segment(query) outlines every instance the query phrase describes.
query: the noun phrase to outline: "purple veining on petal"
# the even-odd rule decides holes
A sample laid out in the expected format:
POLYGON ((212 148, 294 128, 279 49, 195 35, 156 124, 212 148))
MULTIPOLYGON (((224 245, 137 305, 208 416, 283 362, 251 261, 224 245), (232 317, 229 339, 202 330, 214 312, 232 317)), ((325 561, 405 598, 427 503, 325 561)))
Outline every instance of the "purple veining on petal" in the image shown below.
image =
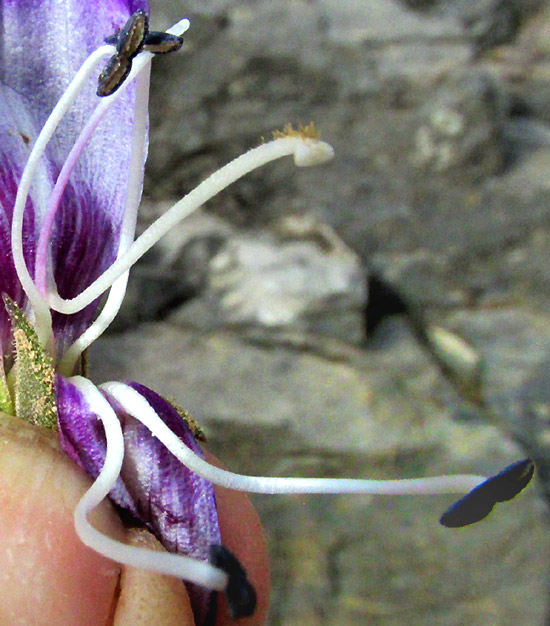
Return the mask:
MULTIPOLYGON (((132 13, 139 9, 149 10, 146 0, 106 0, 92 7, 82 0, 0 0, 0 83, 15 91, 27 104, 27 110, 33 121, 34 134, 30 136, 31 142, 86 57, 104 42, 104 38, 120 29, 132 13)), ((133 123, 135 88, 131 86, 101 122, 75 169, 56 216, 51 249, 53 274, 61 297, 74 297, 103 272, 114 260, 119 242, 119 234, 125 202, 133 123)), ((97 80, 90 80, 64 120, 46 151, 45 160, 55 180, 72 146, 93 110, 101 100, 96 96, 97 80)), ((54 315, 54 334, 61 350, 75 339, 91 322, 97 305, 93 304, 69 319, 60 315, 54 315)), ((34 207, 36 228, 40 228, 41 214, 38 207, 34 207)), ((25 159, 16 165, 20 172, 25 163, 25 159)), ((37 237, 34 232, 30 239, 34 243, 37 237)))
MULTIPOLYGON (((3 261, 0 276, 0 294, 6 293, 23 309, 26 300, 14 267, 11 245, 11 225, 13 209, 19 180, 30 150, 30 141, 36 134, 36 128, 29 110, 28 102, 9 88, 0 85, 0 257, 3 261)), ((23 225, 23 244, 24 256, 28 263, 32 261, 36 243, 34 223, 35 207, 46 201, 47 194, 52 185, 50 172, 46 162, 38 171, 38 184, 31 189, 31 194, 27 201, 23 225)), ((3 354, 9 355, 11 350, 11 325, 3 305, 0 309, 0 340, 3 354)))
MULTIPOLYGON (((42 124, 82 63, 90 53, 104 43, 104 38, 118 31, 125 23, 130 15, 139 9, 148 11, 148 2, 144 0, 103 0, 92 5, 85 0, 1 0, 2 40, 0 46, 0 82, 27 96, 34 110, 40 113, 38 121, 42 124)), ((82 115, 85 119, 94 105, 88 96, 83 101, 81 109, 73 114, 69 125, 82 125, 82 115)), ((72 143, 70 138, 60 137, 57 142, 68 149, 72 143)))
MULTIPOLYGON (((153 513, 155 532, 163 536, 163 543, 169 550, 186 554, 207 561, 210 544, 221 543, 214 496, 211 483, 188 470, 155 438, 156 445, 151 445, 151 436, 149 430, 135 419, 127 417, 123 428, 127 453, 122 474, 130 493, 139 492, 138 506, 153 513), (191 492, 194 498, 188 497, 191 492)), ((145 397, 163 421, 189 448, 202 457, 202 452, 186 422, 172 405, 153 391, 137 383, 128 384, 145 397)))
MULTIPOLYGON (((135 501, 141 515, 150 515, 151 521, 148 526, 168 550, 188 555, 201 560, 209 560, 209 549, 212 544, 220 544, 221 540, 214 491, 211 483, 185 468, 157 439, 152 437, 148 429, 132 417, 126 416, 123 428, 126 451, 122 472, 124 482, 135 501)), ((128 384, 146 399, 164 422, 189 448, 203 458, 202 452, 186 422, 172 405, 158 394, 142 385, 133 382, 128 384)), ((197 625, 205 625, 215 622, 216 595, 195 585, 187 585, 197 625)))
MULTIPOLYGON (((55 388, 58 416, 58 436, 61 448, 65 453, 87 473, 94 478, 98 476, 105 462, 106 444, 103 426, 100 418, 89 406, 85 396, 67 379, 57 375, 55 388)), ((140 520, 137 508, 123 481, 119 478, 110 494, 111 499, 120 507, 133 516, 136 520, 140 520)))
MULTIPOLYGON (((221 543, 214 491, 211 483, 187 469, 136 419, 126 414, 108 394, 104 394, 119 417, 124 435, 125 453, 121 475, 110 495, 111 500, 125 513, 151 530, 168 551, 180 553, 202 560, 208 561, 210 545, 221 543)), ((94 478, 98 475, 104 463, 106 448, 104 433, 100 419, 90 408, 84 396, 68 379, 58 376, 56 385, 60 447, 83 469, 94 478)), ((129 385, 144 396, 167 426, 190 448, 202 457, 200 448, 185 421, 173 406, 153 391, 135 382, 129 385)), ((192 585, 188 586, 197 624, 204 624, 212 618, 215 604, 212 592, 192 585)))

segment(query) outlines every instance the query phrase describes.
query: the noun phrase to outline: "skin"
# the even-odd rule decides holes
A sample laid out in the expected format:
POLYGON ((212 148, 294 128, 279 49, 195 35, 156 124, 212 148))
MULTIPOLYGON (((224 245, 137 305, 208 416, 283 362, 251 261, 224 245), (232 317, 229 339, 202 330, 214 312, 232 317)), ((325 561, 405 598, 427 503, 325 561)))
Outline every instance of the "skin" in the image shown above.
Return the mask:
MULTIPOLYGON (((28 626, 138 626, 145 624, 159 626, 194 626, 185 587, 173 578, 118 565, 87 548, 78 539, 73 526, 73 511, 81 495, 90 485, 90 479, 57 449, 55 434, 28 425, 15 418, 2 415, 0 421, 0 624, 24 624, 28 626)), ((258 594, 258 607, 253 617, 232 621, 222 600, 216 626, 260 626, 265 623, 268 603, 269 581, 266 547, 258 517, 245 494, 220 489, 216 491, 223 543, 239 558, 258 594)), ((137 544, 163 549, 147 531, 125 530, 113 508, 105 501, 92 518, 94 525, 111 536, 137 544)))

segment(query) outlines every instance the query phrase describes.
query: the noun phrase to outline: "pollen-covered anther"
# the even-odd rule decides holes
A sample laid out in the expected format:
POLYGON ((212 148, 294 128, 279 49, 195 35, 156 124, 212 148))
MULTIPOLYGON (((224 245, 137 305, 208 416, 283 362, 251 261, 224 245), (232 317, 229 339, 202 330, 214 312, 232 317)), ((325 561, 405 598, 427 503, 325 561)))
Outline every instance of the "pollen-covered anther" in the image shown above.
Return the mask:
POLYGON ((320 139, 320 134, 313 121, 306 125, 299 124, 296 130, 291 123, 286 124, 282 130, 276 130, 272 132, 273 139, 285 138, 289 137, 305 139, 320 139))
POLYGON ((184 42, 181 35, 169 32, 148 32, 148 15, 142 10, 137 10, 128 20, 120 32, 106 38, 105 42, 116 46, 116 53, 109 61, 99 77, 97 95, 103 97, 113 94, 125 80, 131 71, 132 61, 142 49, 153 54, 165 54, 179 50, 184 42))
POLYGON ((274 140, 283 139, 295 139, 299 140, 294 151, 294 161, 296 166, 305 167, 319 165, 331 160, 334 156, 334 150, 329 144, 320 140, 320 135, 314 123, 312 121, 307 125, 299 125, 296 130, 291 123, 285 125, 282 131, 278 130, 272 133, 274 140))

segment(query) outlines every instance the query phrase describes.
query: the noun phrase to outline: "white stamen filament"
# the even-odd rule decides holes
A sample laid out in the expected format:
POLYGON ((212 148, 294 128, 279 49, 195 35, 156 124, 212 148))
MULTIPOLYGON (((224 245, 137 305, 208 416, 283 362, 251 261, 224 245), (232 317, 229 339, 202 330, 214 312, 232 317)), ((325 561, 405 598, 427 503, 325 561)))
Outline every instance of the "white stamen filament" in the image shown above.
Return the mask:
MULTIPOLYGON (((113 54, 115 48, 111 45, 105 45, 96 50, 87 58, 54 108, 36 140, 22 175, 13 211, 11 240, 15 266, 19 279, 28 298, 34 314, 36 331, 43 345, 47 344, 51 331, 51 316, 48 304, 40 290, 35 284, 29 273, 23 254, 22 234, 24 209, 34 176, 47 146, 59 124, 102 59, 113 54)), ((142 52, 134 60, 131 73, 126 80, 116 92, 101 101, 79 139, 80 145, 74 147, 73 152, 78 157, 85 144, 108 109, 120 98, 134 78, 140 74, 150 63, 154 55, 148 52, 142 52)), ((168 30, 168 33, 180 36, 189 28, 189 20, 183 19, 168 30)), ((135 215, 132 226, 132 219, 126 219, 126 213, 120 240, 127 236, 132 239, 135 226, 135 215)), ((56 192, 60 196, 77 159, 73 158, 73 162, 69 164, 56 192)), ((131 196, 140 193, 141 185, 133 185, 127 193, 131 196)), ((125 291, 124 281, 118 283, 117 290, 125 291)), ((114 309, 113 303, 109 306, 114 309)))
POLYGON ((235 490, 255 493, 276 494, 306 493, 329 494, 347 493, 381 495, 430 495, 468 492, 487 479, 478 475, 451 475, 413 479, 391 480, 310 478, 248 476, 231 472, 215 467, 198 456, 189 448, 169 429, 146 399, 130 386, 119 382, 110 382, 100 385, 125 411, 146 426, 151 432, 178 460, 192 471, 216 485, 235 490))
POLYGON ((77 376, 69 379, 85 397, 92 411, 100 417, 104 427, 107 444, 106 456, 103 468, 94 483, 79 501, 74 514, 76 532, 84 544, 106 557, 122 564, 145 569, 173 576, 218 591, 224 590, 227 584, 227 575, 217 568, 206 562, 197 560, 183 555, 151 550, 122 543, 107 536, 95 529, 87 520, 87 516, 108 494, 114 485, 121 471, 124 453, 124 441, 120 423, 114 411, 102 394, 89 380, 77 376))
MULTIPOLYGON (((117 258, 127 250, 133 239, 135 230, 139 205, 145 153, 145 140, 148 123, 148 111, 150 72, 150 63, 143 72, 138 75, 136 81, 135 109, 131 150, 131 156, 128 174, 128 182, 126 199, 117 258)), ((83 351, 101 335, 111 323, 119 311, 125 296, 129 274, 127 270, 113 284, 106 302, 97 318, 88 328, 66 351, 59 364, 59 372, 69 377, 73 372, 75 364, 83 351)))
POLYGON ((113 54, 113 46, 105 45, 96 50, 87 58, 54 108, 36 140, 22 174, 13 210, 11 240, 14 262, 18 277, 32 307, 35 318, 35 329, 44 346, 48 341, 51 330, 51 317, 48 305, 40 292, 36 287, 30 275, 24 258, 22 237, 24 210, 34 176, 47 146, 59 124, 87 81, 94 72, 102 59, 113 54))
POLYGON ((215 172, 153 223, 129 248, 126 253, 119 258, 95 281, 75 298, 63 299, 56 294, 49 294, 49 304, 52 309, 65 314, 73 314, 84 308, 111 286, 115 280, 128 270, 161 238, 179 222, 191 214, 218 193, 237 180, 259 167, 284 156, 293 155, 298 166, 309 166, 324 162, 333 157, 333 148, 328 144, 319 140, 292 136, 288 136, 268 142, 246 152, 215 172))
MULTIPOLYGON (((141 79, 141 93, 136 92, 135 116, 145 115, 144 126, 139 126, 144 135, 139 137, 144 142, 148 115, 148 103, 150 64, 154 55, 149 52, 143 52, 134 60, 130 74, 113 95, 102 98, 71 149, 59 175, 49 200, 48 210, 43 223, 37 247, 37 262, 38 270, 34 280, 41 293, 46 294, 45 275, 47 245, 50 237, 55 215, 61 198, 70 176, 87 143, 110 108, 120 99, 134 79, 138 79, 146 69, 146 80, 141 79), (140 97, 145 99, 140 101, 140 97)), ((144 146, 136 143, 135 123, 140 124, 140 120, 135 117, 130 158, 130 166, 138 164, 141 175, 144 161, 144 146), (141 156, 141 162, 136 160, 141 156)), ((142 175, 134 180, 127 180, 127 193, 135 202, 132 208, 138 210, 142 175)), ((127 214, 125 211, 121 237, 127 237, 131 242, 135 229, 135 214, 132 219, 126 219, 127 214)), ((126 201, 126 210, 130 207, 126 201)), ((188 20, 182 20, 188 25, 188 20)))

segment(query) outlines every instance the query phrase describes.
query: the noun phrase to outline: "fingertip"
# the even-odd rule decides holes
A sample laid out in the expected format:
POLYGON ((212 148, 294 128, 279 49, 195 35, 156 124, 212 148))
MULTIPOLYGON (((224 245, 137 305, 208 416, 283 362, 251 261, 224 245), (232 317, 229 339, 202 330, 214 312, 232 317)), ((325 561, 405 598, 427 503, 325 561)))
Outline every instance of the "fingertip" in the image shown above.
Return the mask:
MULTIPOLYGON (((223 594, 219 595, 219 608, 216 626, 263 626, 266 622, 269 608, 270 576, 269 561, 267 545, 260 519, 247 494, 215 486, 215 491, 222 543, 227 548, 235 555, 247 573, 247 578, 254 587, 257 597, 257 606, 253 616, 233 620, 223 594)), ((207 460, 218 466, 222 466, 211 454, 205 453, 207 460)))
POLYGON ((268 612, 270 583, 269 562, 265 538, 259 517, 246 494, 216 487, 215 489, 222 542, 237 558, 246 571, 248 580, 252 583, 257 595, 257 605, 256 610, 252 616, 236 620, 232 620, 224 597, 220 593, 219 609, 217 626, 262 626, 266 621, 268 612))
MULTIPOLYGON (((190 600, 182 581, 173 577, 133 567, 125 566, 122 571, 120 583, 120 589, 113 622, 113 626, 148 626, 152 623, 156 626, 195 626, 190 600)), ((143 529, 132 529, 127 532, 128 544, 154 550, 164 551, 161 545, 148 531, 143 529)))
MULTIPOLYGON (((0 592, 0 624, 55 624, 59 626, 95 626, 105 624, 110 614, 120 569, 118 565, 106 559, 82 544, 74 529, 73 511, 78 501, 90 484, 90 480, 67 458, 56 449, 56 439, 54 433, 33 427, 16 418, 2 415, 0 425, 0 526, 2 530, 2 549, 0 553, 0 570, 2 574, 2 586, 0 592)), ((112 508, 106 503, 93 514, 94 524, 112 536, 122 536, 122 528, 112 508)))

